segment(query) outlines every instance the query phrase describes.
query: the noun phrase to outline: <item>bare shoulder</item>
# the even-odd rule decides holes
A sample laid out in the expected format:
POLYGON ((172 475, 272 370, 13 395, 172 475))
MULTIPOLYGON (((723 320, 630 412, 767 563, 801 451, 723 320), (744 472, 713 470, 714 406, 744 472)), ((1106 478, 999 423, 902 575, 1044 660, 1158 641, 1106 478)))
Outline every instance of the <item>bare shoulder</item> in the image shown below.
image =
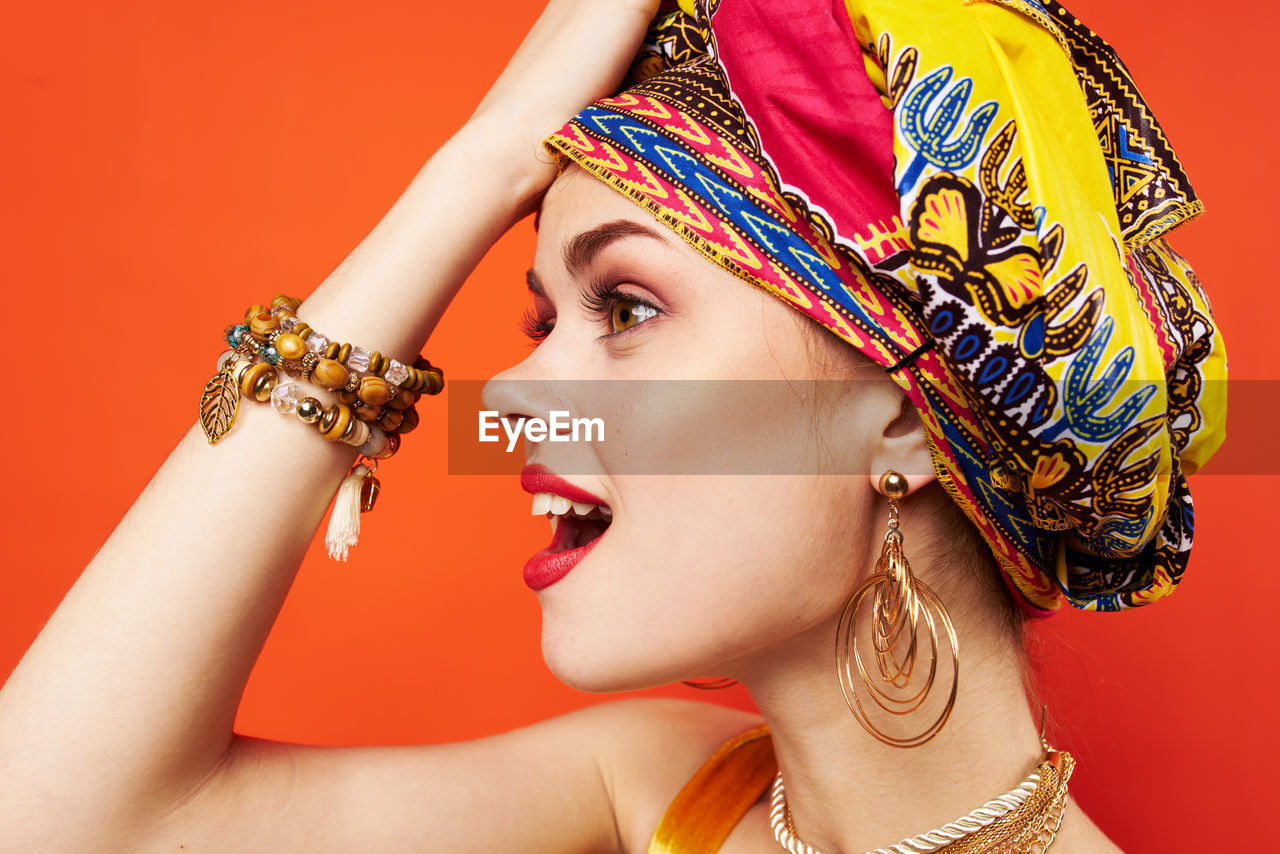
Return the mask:
POLYGON ((634 699, 602 704, 585 711, 597 736, 596 749, 601 769, 614 809, 620 840, 625 851, 642 853, 667 806, 688 780, 715 750, 734 736, 763 722, 758 715, 709 703, 666 699, 634 699))

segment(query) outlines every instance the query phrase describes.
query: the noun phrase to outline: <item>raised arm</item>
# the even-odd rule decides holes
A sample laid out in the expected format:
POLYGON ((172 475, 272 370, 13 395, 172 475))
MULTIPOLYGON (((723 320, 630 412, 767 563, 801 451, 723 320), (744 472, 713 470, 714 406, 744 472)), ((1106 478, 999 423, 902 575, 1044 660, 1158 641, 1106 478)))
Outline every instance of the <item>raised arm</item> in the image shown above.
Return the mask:
MULTIPOLYGON (((236 850, 365 850, 344 832, 379 832, 379 817, 362 793, 379 791, 376 780, 355 770, 395 768, 374 750, 335 777, 333 752, 317 751, 304 760, 275 746, 235 737, 231 728, 243 688, 329 498, 354 457, 353 449, 329 443, 261 406, 245 404, 234 431, 213 447, 196 427, 182 440, 59 606, 0 693, 0 851, 116 851, 179 847, 174 834, 210 834, 212 823, 244 818, 205 842, 236 850), (271 490, 245 490, 244 471, 271 490)), ((411 362, 469 272, 501 233, 531 209, 555 171, 537 144, 543 136, 619 80, 657 3, 650 0, 553 0, 468 124, 430 159, 382 221, 303 305, 298 314, 316 328, 411 362)), ((465 773, 456 750, 440 749, 432 767, 441 775, 465 773)), ((584 821, 587 834, 604 832, 584 821)), ((466 850, 461 836, 451 850, 466 850)))

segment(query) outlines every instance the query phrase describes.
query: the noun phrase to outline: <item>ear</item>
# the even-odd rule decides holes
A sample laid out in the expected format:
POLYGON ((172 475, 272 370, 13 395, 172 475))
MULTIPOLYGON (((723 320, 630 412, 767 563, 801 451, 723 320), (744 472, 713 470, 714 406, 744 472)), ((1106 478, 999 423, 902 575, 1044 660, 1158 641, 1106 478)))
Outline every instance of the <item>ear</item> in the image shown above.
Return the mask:
POLYGON ((871 469, 868 473, 872 488, 877 492, 881 492, 880 479, 886 471, 896 471, 907 477, 908 495, 936 479, 924 425, 915 407, 901 390, 896 388, 897 409, 891 410, 892 417, 884 423, 869 459, 871 469))

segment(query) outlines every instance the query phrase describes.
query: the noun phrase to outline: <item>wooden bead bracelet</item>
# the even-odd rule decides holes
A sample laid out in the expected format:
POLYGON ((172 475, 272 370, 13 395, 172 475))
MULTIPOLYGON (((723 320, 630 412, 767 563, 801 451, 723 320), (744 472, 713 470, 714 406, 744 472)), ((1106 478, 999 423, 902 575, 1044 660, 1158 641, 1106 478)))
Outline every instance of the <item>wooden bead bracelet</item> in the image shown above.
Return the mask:
POLYGON ((237 387, 241 395, 260 402, 270 402, 277 411, 285 415, 294 415, 303 423, 315 425, 322 438, 356 447, 361 456, 373 459, 388 459, 399 449, 400 436, 357 418, 351 406, 340 402, 326 406, 319 400, 306 394, 302 384, 280 381, 275 368, 268 363, 256 362, 237 351, 229 351, 220 358, 219 375, 226 374, 237 387))
POLYGON ((314 330, 294 313, 301 301, 282 294, 276 296, 268 306, 256 305, 250 307, 245 316, 245 334, 272 345, 278 358, 301 365, 308 361, 310 370, 317 374, 313 379, 333 391, 356 391, 360 379, 351 379, 351 373, 363 378, 381 378, 389 388, 433 396, 441 391, 444 383, 442 371, 423 357, 418 357, 412 366, 408 366, 377 351, 334 341, 314 330), (335 364, 319 365, 327 361, 335 364))
MULTIPOLYGON (((201 399, 201 424, 211 445, 221 438, 235 422, 241 394, 259 401, 276 400, 275 388, 287 387, 291 402, 287 408, 308 423, 315 423, 323 438, 375 451, 364 456, 375 457, 399 447, 399 436, 414 430, 420 421, 415 405, 422 394, 437 395, 443 388, 443 372, 419 355, 412 367, 364 348, 329 340, 296 317, 299 300, 280 294, 267 306, 255 305, 246 310, 244 322, 227 327, 224 334, 231 349, 219 359, 218 373, 207 384, 201 399), (315 420, 308 420, 314 406, 300 407, 301 399, 296 383, 282 383, 279 371, 336 393, 338 402, 320 410, 315 420)), ((318 407, 320 401, 306 397, 318 407)))
POLYGON ((422 394, 437 394, 443 387, 443 373, 420 356, 412 367, 364 348, 331 341, 297 318, 295 311, 300 301, 282 294, 275 297, 269 307, 254 304, 246 313, 244 323, 228 327, 225 337, 232 348, 252 348, 268 364, 278 366, 287 373, 335 392, 359 421, 378 425, 382 430, 401 434, 412 432, 420 421, 414 405, 422 394))

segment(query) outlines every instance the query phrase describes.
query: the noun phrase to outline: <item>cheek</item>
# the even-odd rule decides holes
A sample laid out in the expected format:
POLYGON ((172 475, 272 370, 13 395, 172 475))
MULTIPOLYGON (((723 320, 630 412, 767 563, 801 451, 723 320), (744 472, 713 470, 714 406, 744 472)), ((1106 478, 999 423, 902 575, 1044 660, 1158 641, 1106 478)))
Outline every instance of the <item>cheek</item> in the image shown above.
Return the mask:
POLYGON ((848 422, 837 428, 829 423, 827 401, 815 400, 813 384, 780 380, 723 380, 623 383, 635 394, 614 404, 611 439, 599 447, 600 462, 614 484, 616 517, 610 549, 599 556, 628 564, 620 583, 628 585, 644 578, 645 594, 665 601, 673 617, 696 621, 712 608, 725 620, 759 623, 757 611, 770 608, 785 626, 822 616, 834 600, 846 595, 861 572, 859 556, 865 553, 865 531, 857 522, 866 510, 866 479, 858 474, 825 474, 831 469, 861 472, 861 452, 848 422))
POLYGON ((724 662, 743 662, 808 632, 825 651, 836 617, 865 570, 860 558, 867 548, 857 529, 858 500, 849 478, 728 475, 687 477, 632 476, 615 479, 618 495, 625 497, 626 510, 582 567, 543 597, 544 622, 543 649, 549 667, 565 682, 584 691, 610 691, 638 689, 716 673, 724 662))

